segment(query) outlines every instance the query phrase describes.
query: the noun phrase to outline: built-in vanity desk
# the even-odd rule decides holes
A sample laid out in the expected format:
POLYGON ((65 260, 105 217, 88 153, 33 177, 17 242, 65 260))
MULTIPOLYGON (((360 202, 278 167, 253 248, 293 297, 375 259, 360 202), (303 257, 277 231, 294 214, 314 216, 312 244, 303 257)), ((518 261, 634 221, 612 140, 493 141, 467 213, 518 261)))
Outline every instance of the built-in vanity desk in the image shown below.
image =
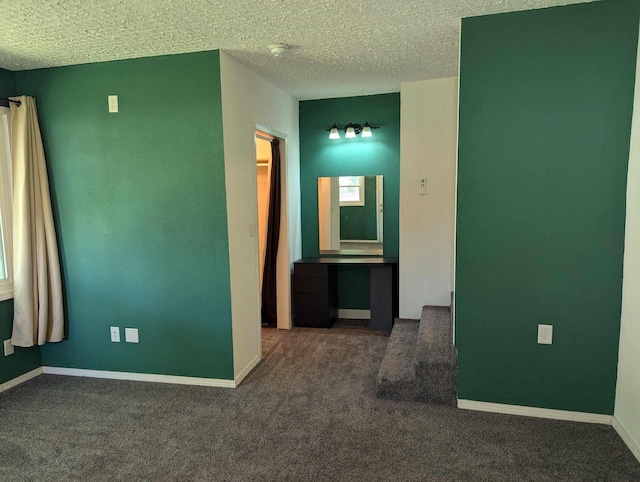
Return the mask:
POLYGON ((304 258, 294 263, 293 295, 294 299, 294 325, 304 327, 329 328, 334 324, 338 316, 338 281, 337 271, 339 266, 350 265, 365 265, 370 267, 370 308, 371 312, 370 329, 380 331, 391 332, 394 318, 398 315, 398 258, 336 257, 319 257, 317 258, 304 258))

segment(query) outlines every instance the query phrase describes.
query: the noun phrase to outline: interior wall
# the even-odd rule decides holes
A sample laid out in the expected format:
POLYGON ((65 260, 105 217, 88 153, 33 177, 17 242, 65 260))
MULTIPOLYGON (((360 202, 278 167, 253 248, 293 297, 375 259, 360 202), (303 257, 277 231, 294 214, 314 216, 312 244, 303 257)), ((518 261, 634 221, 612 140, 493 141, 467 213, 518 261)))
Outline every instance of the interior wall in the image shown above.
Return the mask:
POLYGON ((640 458, 640 349, 640 298, 638 294, 640 290, 640 82, 640 54, 637 63, 634 106, 627 186, 626 225, 621 325, 615 412, 615 416, 635 443, 636 457, 640 458))
MULTIPOLYGON (((384 242, 383 251, 385 256, 398 257, 400 149, 400 94, 389 94, 306 101, 300 102, 300 145, 301 167, 300 175, 302 218, 302 248, 304 257, 319 257, 318 192, 318 177, 350 176, 366 176, 383 175, 384 193, 384 209, 383 228, 384 242), (371 138, 344 139, 344 132, 340 140, 330 140, 325 130, 335 123, 343 125, 349 122, 368 123, 381 127, 374 130, 371 138)), ((338 269, 338 300, 340 309, 369 310, 369 267, 349 266, 338 269)))
POLYGON ((61 367, 233 379, 230 290, 219 64, 218 52, 195 53, 17 72, 19 92, 36 97, 47 157, 63 270, 68 327, 66 341, 42 347, 42 364, 61 367), (124 342, 124 327, 139 328, 139 344, 124 342), (119 113, 108 113, 107 95, 119 95, 119 113), (109 326, 120 326, 123 341, 115 344, 110 341, 109 326))
POLYGON ((405 83, 401 84, 401 151, 400 174, 400 265, 399 269, 400 303, 400 318, 420 319, 423 305, 450 306, 453 287, 453 238, 455 210, 455 172, 457 141, 457 122, 458 86, 456 78, 450 78, 405 83), (420 178, 427 178, 427 195, 420 195, 420 178))
MULTIPOLYGON (((14 354, 7 357, 5 357, 0 343, 0 384, 4 383, 41 366, 41 361, 40 348, 37 346, 28 348, 18 347, 14 347, 14 354)), ((13 317, 13 300, 8 300, 0 303, 0 341, 6 340, 11 338, 13 317)))
MULTIPOLYGON (((4 357, 1 342, 11 338, 13 319, 13 299, 0 302, 0 384, 17 377, 38 367, 41 365, 40 350, 38 346, 29 348, 15 347, 14 355, 8 357, 4 357)), ((8 98, 6 97, 17 95, 16 81, 14 73, 0 68, 0 97, 8 98)))
POLYGON ((233 324, 234 370, 236 377, 242 377, 248 368, 260 359, 261 345, 258 267, 258 240, 250 228, 257 224, 256 197, 255 193, 256 177, 254 137, 256 122, 286 136, 286 157, 283 161, 283 210, 288 207, 288 216, 281 218, 280 254, 277 267, 278 285, 278 328, 288 328, 291 317, 290 290, 290 277, 293 262, 301 256, 300 209, 298 101, 239 63, 222 51, 220 55, 224 133, 225 161, 229 231, 233 324))
POLYGON ((456 342, 458 349, 458 398, 463 399, 612 415, 614 410, 622 289, 622 275, 625 223, 625 203, 639 23, 638 0, 602 2, 463 19, 461 43, 456 282, 456 342), (553 345, 537 344, 537 324, 553 324, 553 345))

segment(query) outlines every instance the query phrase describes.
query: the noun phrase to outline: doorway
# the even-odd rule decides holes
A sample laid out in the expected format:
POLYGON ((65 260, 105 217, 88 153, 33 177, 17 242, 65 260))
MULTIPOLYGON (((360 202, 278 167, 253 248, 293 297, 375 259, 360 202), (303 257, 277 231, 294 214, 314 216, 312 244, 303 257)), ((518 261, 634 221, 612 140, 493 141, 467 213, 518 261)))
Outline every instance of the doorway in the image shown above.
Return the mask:
POLYGON ((259 271, 260 282, 259 286, 261 292, 263 285, 265 252, 266 248, 266 242, 269 208, 271 169, 271 162, 272 158, 270 138, 265 138, 264 134, 256 132, 256 155, 257 191, 258 213, 258 243, 259 271))
POLYGON ((257 124, 254 131, 255 140, 256 204, 256 246, 258 262, 257 280, 260 312, 258 328, 262 334, 262 327, 285 329, 291 328, 290 279, 286 169, 286 137, 257 124))

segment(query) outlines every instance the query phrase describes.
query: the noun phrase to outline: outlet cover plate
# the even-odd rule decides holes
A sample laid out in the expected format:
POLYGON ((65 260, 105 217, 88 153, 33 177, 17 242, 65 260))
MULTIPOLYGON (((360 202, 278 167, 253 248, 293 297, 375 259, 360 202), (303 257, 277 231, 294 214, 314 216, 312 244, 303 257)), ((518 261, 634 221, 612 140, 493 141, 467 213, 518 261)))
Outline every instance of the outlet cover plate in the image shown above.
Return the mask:
POLYGON ((109 113, 118 113, 118 96, 116 95, 108 95, 108 107, 109 113))
POLYGON ((111 342, 119 342, 121 341, 120 336, 120 331, 119 327, 111 326, 110 329, 111 342))
POLYGON ((125 341, 129 343, 139 343, 139 339, 138 330, 137 328, 125 328, 125 341))
POLYGON ((10 339, 6 340, 4 340, 3 344, 4 352, 4 356, 9 356, 14 354, 14 347, 11 343, 10 339))
POLYGON ((553 338, 553 326, 549 325, 539 324, 538 327, 538 344, 542 344, 551 345, 553 338))

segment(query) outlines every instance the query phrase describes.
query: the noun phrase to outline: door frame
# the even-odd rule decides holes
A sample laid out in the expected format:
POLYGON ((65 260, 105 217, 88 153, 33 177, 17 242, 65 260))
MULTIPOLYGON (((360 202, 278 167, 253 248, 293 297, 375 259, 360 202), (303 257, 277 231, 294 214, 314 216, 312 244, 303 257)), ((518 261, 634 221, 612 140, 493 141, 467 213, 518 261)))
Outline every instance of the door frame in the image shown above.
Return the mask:
MULTIPOLYGON (((280 143, 281 167, 281 210, 280 233, 276 266, 277 316, 277 329, 292 329, 290 247, 289 223, 287 154, 288 148, 287 134, 278 131, 262 124, 254 122, 252 128, 252 137, 254 156, 254 160, 257 159, 257 149, 254 135, 259 131, 279 139, 280 143)), ((254 206, 254 218, 257 224, 258 215, 257 196, 257 169, 253 169, 253 190, 255 199, 254 206)), ((260 307, 260 303, 258 307, 256 329, 261 333, 262 328, 260 307)), ((259 267, 255 274, 255 281, 259 294, 260 276, 259 267)), ((255 250, 257 254, 259 247, 259 241, 256 235, 255 250)), ((260 347, 258 352, 262 355, 261 334, 258 338, 260 347)))

